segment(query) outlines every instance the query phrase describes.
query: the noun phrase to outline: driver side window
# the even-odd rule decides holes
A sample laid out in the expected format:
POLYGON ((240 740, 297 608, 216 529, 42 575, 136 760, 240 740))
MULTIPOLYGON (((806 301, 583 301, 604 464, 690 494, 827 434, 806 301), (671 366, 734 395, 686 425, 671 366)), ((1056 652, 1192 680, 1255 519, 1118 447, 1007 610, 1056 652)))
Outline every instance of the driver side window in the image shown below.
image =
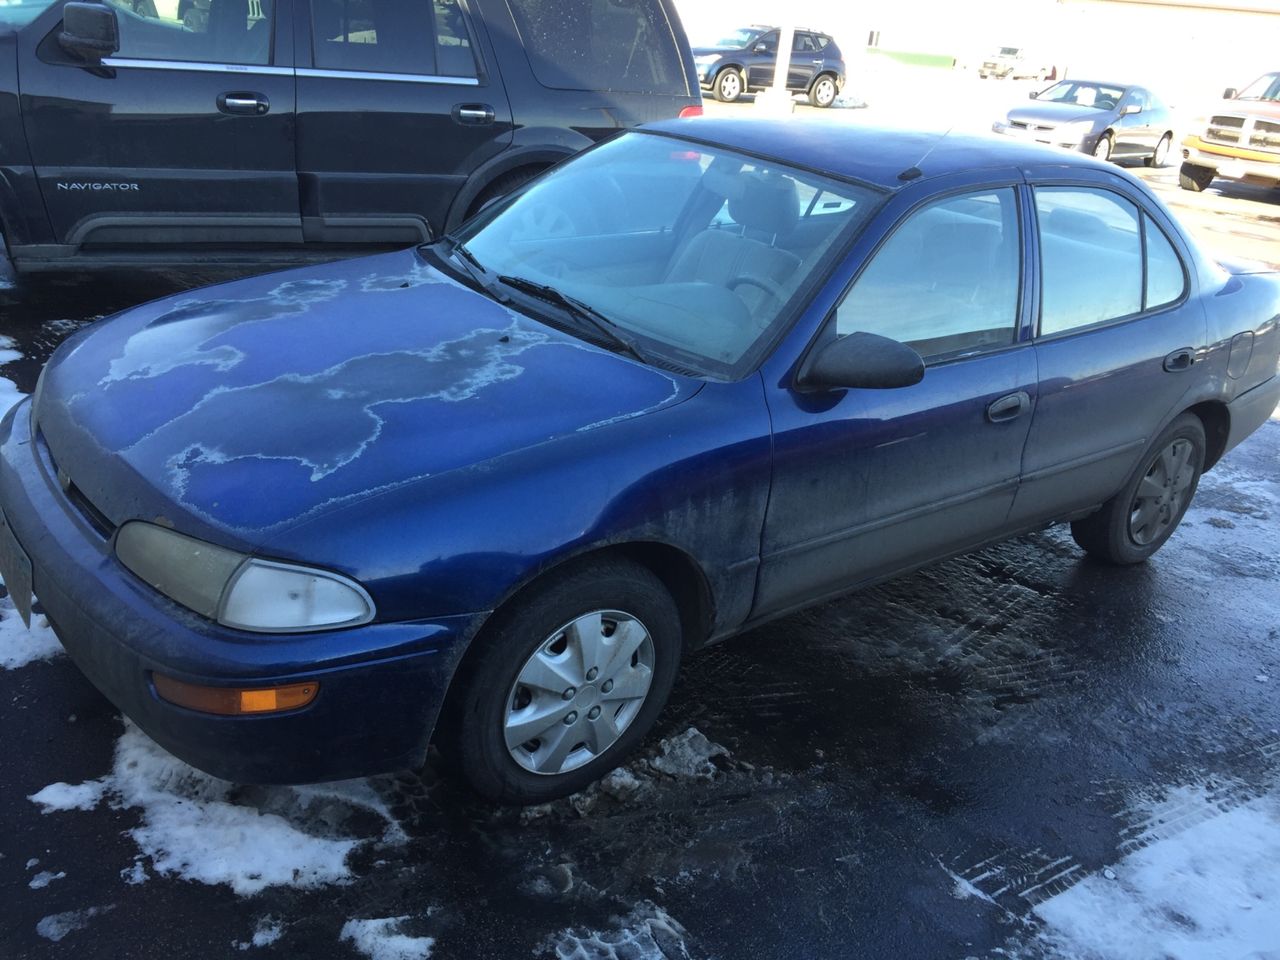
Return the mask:
POLYGON ((836 311, 837 337, 859 332, 878 334, 911 346, 928 361, 947 359, 1013 343, 1017 335, 1021 253, 1017 198, 1012 188, 953 196, 918 210, 901 223, 863 271, 836 311))
POLYGON ((119 49, 116 56, 131 59, 247 65, 267 65, 270 61, 273 0, 107 0, 116 8, 119 31, 119 49))

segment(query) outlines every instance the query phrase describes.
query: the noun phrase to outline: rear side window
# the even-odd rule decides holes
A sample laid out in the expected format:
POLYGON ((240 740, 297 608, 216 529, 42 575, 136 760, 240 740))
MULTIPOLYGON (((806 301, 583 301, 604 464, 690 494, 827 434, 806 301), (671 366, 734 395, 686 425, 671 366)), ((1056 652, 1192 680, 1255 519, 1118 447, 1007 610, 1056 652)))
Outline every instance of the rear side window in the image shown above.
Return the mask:
POLYGON ((661 93, 683 95, 688 93, 683 64, 677 50, 671 27, 658 0, 507 0, 536 79, 545 87, 563 89, 661 93))
POLYGON ((476 67, 468 30, 456 0, 311 0, 314 64, 319 68, 361 72, 476 77, 476 67))
POLYGON ((118 58, 246 65, 268 65, 271 59, 273 0, 180 0, 176 3, 152 0, 109 0, 117 12, 119 43, 118 58))
POLYGON ((879 250, 836 311, 837 336, 868 331, 912 346, 928 361, 960 356, 1014 343, 1017 331, 1021 257, 1016 196, 1011 188, 947 198, 911 215, 879 250))
POLYGON ((1151 309, 1163 306, 1181 299, 1185 290, 1186 279, 1181 261, 1172 245, 1161 229, 1144 215, 1144 226, 1146 241, 1147 271, 1146 308, 1151 309))

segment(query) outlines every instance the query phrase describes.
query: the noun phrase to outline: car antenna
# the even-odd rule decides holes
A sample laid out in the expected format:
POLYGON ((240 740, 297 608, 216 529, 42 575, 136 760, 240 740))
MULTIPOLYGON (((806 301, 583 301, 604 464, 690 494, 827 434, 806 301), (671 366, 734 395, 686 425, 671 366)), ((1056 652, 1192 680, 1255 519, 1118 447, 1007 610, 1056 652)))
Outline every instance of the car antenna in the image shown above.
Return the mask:
POLYGON ((923 174, 921 167, 927 159, 942 141, 948 137, 955 127, 951 127, 934 142, 916 164, 903 170, 898 176, 898 179, 905 182, 909 182, 922 176, 923 174))

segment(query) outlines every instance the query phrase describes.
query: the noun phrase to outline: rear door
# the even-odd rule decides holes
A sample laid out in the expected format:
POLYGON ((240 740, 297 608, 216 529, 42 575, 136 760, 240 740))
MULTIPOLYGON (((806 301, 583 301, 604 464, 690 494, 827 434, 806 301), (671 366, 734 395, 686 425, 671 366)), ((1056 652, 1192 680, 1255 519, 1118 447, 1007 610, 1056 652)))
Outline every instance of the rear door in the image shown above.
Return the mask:
POLYGON ((319 242, 403 244, 422 241, 441 233, 451 201, 473 170, 505 149, 512 139, 512 114, 481 22, 458 0, 294 0, 298 5, 298 172, 306 239, 319 242))
POLYGON ((127 247, 171 254, 175 248, 299 242, 301 234, 294 156, 294 85, 291 34, 287 27, 292 0, 211 0, 179 11, 178 1, 113 2, 119 25, 120 50, 96 68, 68 56, 56 42, 60 14, 50 11, 46 29, 24 31, 20 53, 22 110, 33 162, 58 245, 43 251, 46 256, 66 256, 78 248, 127 247))
POLYGON ((816 74, 823 64, 823 57, 818 38, 809 32, 796 31, 788 77, 788 89, 795 91, 807 91, 811 85, 816 74))

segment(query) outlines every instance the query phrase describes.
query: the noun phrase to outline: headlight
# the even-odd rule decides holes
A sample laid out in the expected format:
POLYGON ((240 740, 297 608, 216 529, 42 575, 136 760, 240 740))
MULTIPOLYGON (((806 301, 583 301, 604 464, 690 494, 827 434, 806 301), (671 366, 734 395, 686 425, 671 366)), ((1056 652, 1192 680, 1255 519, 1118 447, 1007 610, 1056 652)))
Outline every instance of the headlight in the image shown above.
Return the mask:
POLYGON ((117 533, 115 551, 122 564, 165 596, 201 615, 232 628, 257 632, 294 632, 356 626, 373 620, 374 606, 366 591, 358 584, 338 574, 302 566, 257 559, 148 523, 135 521, 124 524, 117 533))
POLYGON ((1053 134, 1054 141, 1060 143, 1078 145, 1094 130, 1094 121, 1085 120, 1067 123, 1057 127, 1053 134))

